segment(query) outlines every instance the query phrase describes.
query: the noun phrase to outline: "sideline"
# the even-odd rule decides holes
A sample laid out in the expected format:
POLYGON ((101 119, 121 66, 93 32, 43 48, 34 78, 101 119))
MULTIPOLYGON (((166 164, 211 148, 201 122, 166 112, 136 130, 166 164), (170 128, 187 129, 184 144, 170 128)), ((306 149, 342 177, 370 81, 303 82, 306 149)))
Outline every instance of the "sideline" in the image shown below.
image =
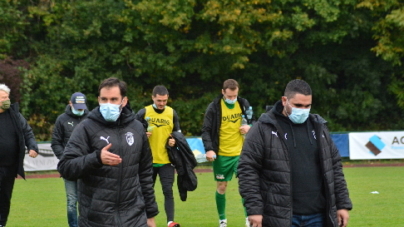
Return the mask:
MULTIPOLYGON (((343 168, 351 168, 370 167, 404 167, 404 163, 371 163, 369 164, 343 164, 343 168)), ((59 173, 31 173, 27 172, 25 177, 26 179, 45 178, 59 178, 61 177, 59 173)), ((212 172, 212 168, 195 168, 194 171, 196 173, 201 173, 212 172)), ((23 179, 22 177, 18 176, 17 179, 23 179)))

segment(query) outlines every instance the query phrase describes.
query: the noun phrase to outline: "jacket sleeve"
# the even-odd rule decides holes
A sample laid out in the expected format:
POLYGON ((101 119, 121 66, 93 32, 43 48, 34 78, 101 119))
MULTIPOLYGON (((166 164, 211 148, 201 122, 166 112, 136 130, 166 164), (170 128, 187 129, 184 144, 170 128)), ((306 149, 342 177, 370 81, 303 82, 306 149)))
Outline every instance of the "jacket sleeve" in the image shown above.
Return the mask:
POLYGON ((244 206, 246 207, 246 211, 248 215, 263 215, 264 203, 260 190, 260 173, 262 169, 263 162, 264 146, 264 140, 262 131, 262 124, 259 124, 251 128, 245 139, 240 157, 238 166, 237 175, 239 179, 239 191, 241 196, 244 200, 244 206))
POLYGON ((139 179, 142 190, 142 193, 145 201, 146 207, 146 214, 148 218, 155 217, 159 213, 157 204, 155 200, 155 191, 154 193, 152 174, 153 174, 152 161, 152 156, 147 137, 145 133, 141 133, 143 146, 142 150, 141 159, 139 163, 139 179))
POLYGON ((35 153, 39 153, 38 147, 36 141, 32 128, 29 125, 26 120, 20 112, 19 114, 18 112, 20 121, 24 135, 25 144, 28 149, 29 150, 33 150, 37 152, 35 153))
MULTIPOLYGON (((330 144, 330 148, 332 153, 333 166, 334 180, 334 185, 336 204, 337 209, 344 209, 351 210, 352 208, 352 203, 349 197, 349 194, 346 181, 344 176, 341 159, 340 154, 340 153, 337 148, 333 141, 328 134, 328 140, 330 144)), ((330 133, 327 131, 326 129, 326 133, 330 133)))
MULTIPOLYGON (((214 150, 212 140, 213 142, 212 133, 213 135, 212 131, 214 128, 214 122, 215 114, 217 114, 213 111, 214 103, 212 103, 214 102, 210 103, 205 113, 202 130, 202 135, 201 135, 203 142, 205 150, 206 151, 214 150)), ((214 151, 217 152, 219 151, 214 151)))
POLYGON ((135 114, 135 119, 141 122, 143 126, 145 131, 147 131, 148 124, 147 122, 144 118, 145 114, 145 110, 146 112, 145 108, 141 109, 135 114))
POLYGON ((51 147, 54 153, 59 160, 60 160, 64 150, 63 144, 64 142, 64 136, 65 138, 63 127, 61 120, 61 116, 59 116, 56 121, 55 124, 52 134, 51 147))
POLYGON ((100 150, 92 150, 91 148, 89 135, 86 127, 83 123, 77 125, 70 138, 65 148, 63 155, 58 164, 57 168, 63 178, 70 180, 76 180, 86 175, 86 173, 89 173, 91 169, 101 168, 103 165, 101 162, 99 157, 101 152, 100 150))
POLYGON ((173 131, 177 131, 181 132, 180 124, 179 121, 179 117, 176 111, 174 109, 173 114, 173 120, 174 126, 173 131))

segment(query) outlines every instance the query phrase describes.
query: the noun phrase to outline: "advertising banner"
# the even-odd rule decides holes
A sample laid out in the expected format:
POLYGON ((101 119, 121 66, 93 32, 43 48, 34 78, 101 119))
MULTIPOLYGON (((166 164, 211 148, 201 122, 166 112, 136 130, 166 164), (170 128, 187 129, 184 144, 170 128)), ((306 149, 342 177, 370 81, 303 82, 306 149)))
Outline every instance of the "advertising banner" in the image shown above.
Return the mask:
POLYGON ((50 146, 50 143, 40 143, 42 144, 38 144, 39 152, 38 157, 34 158, 29 157, 28 153, 25 154, 24 163, 24 167, 25 171, 35 171, 52 170, 56 170, 57 166, 58 160, 54 154, 50 146))
POLYGON ((388 132, 371 132, 353 133, 349 133, 349 147, 350 159, 404 159, 404 131, 390 131, 388 132))

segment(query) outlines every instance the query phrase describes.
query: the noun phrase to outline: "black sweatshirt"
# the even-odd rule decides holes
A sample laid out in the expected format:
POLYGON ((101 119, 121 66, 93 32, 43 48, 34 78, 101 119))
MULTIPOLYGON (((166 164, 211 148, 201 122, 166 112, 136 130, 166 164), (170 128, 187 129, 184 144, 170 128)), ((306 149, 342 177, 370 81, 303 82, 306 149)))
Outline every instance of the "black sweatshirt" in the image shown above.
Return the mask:
POLYGON ((0 166, 9 166, 17 164, 17 160, 19 149, 17 132, 13 123, 10 115, 10 111, 6 111, 2 113, 0 113, 0 166))
POLYGON ((286 116, 282 115, 283 106, 281 102, 278 102, 276 106, 276 116, 283 132, 282 137, 286 144, 289 152, 291 170, 293 203, 293 214, 307 215, 325 212, 325 206, 326 208, 323 183, 320 163, 319 150, 312 122, 308 120, 301 124, 295 124, 286 116))

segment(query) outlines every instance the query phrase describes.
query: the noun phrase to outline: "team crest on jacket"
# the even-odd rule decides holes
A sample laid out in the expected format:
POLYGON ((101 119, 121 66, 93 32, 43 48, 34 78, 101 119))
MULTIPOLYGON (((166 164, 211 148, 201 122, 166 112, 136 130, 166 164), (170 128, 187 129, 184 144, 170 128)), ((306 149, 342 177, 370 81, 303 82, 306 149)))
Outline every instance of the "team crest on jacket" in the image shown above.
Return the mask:
POLYGON ((126 140, 129 146, 132 146, 134 142, 133 132, 132 134, 132 132, 128 132, 124 135, 126 136, 126 140))

